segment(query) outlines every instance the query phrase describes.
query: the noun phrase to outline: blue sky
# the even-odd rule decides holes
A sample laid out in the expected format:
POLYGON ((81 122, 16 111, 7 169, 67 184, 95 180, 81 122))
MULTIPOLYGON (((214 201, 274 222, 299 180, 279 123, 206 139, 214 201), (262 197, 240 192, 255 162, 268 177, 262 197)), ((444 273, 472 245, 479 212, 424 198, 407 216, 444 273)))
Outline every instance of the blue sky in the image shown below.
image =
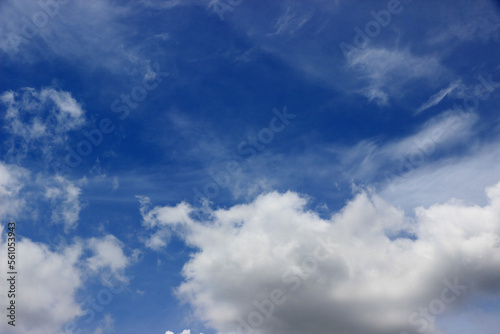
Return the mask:
MULTIPOLYGON (((500 148, 498 107, 500 99, 500 5, 495 1, 355 1, 165 0, 117 1, 11 0, 0 2, 0 238, 2 276, 6 275, 7 223, 16 221, 19 278, 16 328, 1 320, 0 333, 153 333, 168 334, 257 333, 390 333, 496 333, 500 308, 500 148)), ((2 279, 2 296, 8 287, 2 279)))

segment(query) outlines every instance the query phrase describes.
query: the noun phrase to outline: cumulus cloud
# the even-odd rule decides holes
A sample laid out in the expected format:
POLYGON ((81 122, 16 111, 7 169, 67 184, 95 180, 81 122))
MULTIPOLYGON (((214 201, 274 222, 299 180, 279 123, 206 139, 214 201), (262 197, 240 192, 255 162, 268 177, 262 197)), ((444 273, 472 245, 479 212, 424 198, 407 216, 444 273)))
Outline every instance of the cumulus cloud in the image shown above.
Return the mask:
POLYGON ((88 246, 92 251, 94 255, 87 259, 87 264, 90 269, 95 272, 105 272, 105 276, 112 274, 113 276, 124 280, 123 271, 130 263, 130 259, 123 253, 123 243, 118 240, 117 238, 112 235, 107 235, 102 238, 92 238, 88 240, 88 246))
MULTIPOLYGON (((18 257, 23 260, 17 263, 18 276, 17 289, 20 293, 16 294, 16 302, 18 306, 18 315, 16 321, 16 333, 28 333, 33 334, 56 333, 62 324, 81 314, 82 310, 75 300, 75 294, 82 284, 82 274, 78 264, 82 251, 82 245, 78 243, 56 251, 50 250, 46 244, 33 242, 26 237, 17 243, 18 257)), ((0 332, 9 332, 7 322, 3 320, 0 324, 0 332)), ((2 255, 2 272, 7 272, 6 263, 6 258, 2 255)), ((1 249, 6 249, 6 241, 4 237, 0 241, 1 249)), ((3 297, 1 303, 2 309, 6 308, 7 299, 3 297)), ((1 282, 2 291, 7 291, 4 278, 1 282)))
POLYGON ((144 224, 155 230, 173 230, 189 245, 197 249, 183 268, 184 281, 177 289, 178 297, 190 303, 201 320, 223 333, 349 333, 398 334, 402 331, 409 333, 435 333, 434 320, 437 315, 453 312, 470 298, 480 293, 499 294, 500 288, 500 183, 487 189, 488 205, 469 205, 456 201, 415 209, 415 217, 409 217, 370 191, 362 191, 329 219, 323 219, 315 212, 307 209, 307 198, 292 192, 263 194, 250 203, 212 211, 203 219, 194 217, 195 209, 184 203, 171 207, 143 207, 144 224))
MULTIPOLYGON (((16 324, 16 333, 23 334, 35 334, 58 333, 64 324, 80 316, 84 313, 76 297, 78 292, 84 285, 87 278, 93 275, 93 268, 105 266, 123 269, 129 262, 114 247, 121 243, 113 236, 108 235, 102 238, 77 241, 71 245, 67 245, 52 249, 46 244, 32 241, 27 238, 18 239, 16 245, 18 256, 21 261, 17 262, 18 279, 15 284, 18 292, 16 296, 17 311, 16 324), (85 256, 86 248, 91 250, 92 257, 85 256)), ((0 224, 0 249, 7 249, 4 227, 0 224)), ((0 268, 5 274, 7 270, 7 261, 4 251, 0 257, 0 268)), ((107 329, 112 325, 112 318, 105 317, 104 322, 100 324, 98 328, 107 329)), ((0 332, 5 333, 10 332, 11 327, 3 320, 0 324, 0 332)), ((1 291, 7 291, 6 280, 2 278, 0 285, 1 291)), ((5 309, 8 301, 6 297, 0 300, 0 306, 5 309)))

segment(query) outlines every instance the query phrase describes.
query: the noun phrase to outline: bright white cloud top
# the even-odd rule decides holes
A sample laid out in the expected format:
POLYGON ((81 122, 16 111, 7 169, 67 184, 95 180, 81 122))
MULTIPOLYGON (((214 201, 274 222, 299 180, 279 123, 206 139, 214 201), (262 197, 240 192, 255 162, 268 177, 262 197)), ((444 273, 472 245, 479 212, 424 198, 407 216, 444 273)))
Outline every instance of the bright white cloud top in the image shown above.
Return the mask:
POLYGON ((190 217, 194 209, 183 203, 173 207, 156 207, 143 211, 144 225, 157 231, 155 236, 164 229, 173 230, 189 245, 195 249, 190 260, 183 268, 184 282, 176 289, 179 297, 188 301, 200 317, 222 333, 344 333, 399 333, 403 331, 414 333, 435 333, 434 318, 446 312, 453 312, 459 304, 477 296, 493 291, 499 294, 500 256, 500 183, 486 189, 490 204, 482 207, 452 201, 427 208, 417 207, 414 218, 408 217, 375 194, 364 191, 358 194, 341 210, 329 219, 322 219, 314 212, 306 209, 307 200, 295 193, 271 193, 260 196, 252 203, 210 211, 206 220, 196 220, 190 217))

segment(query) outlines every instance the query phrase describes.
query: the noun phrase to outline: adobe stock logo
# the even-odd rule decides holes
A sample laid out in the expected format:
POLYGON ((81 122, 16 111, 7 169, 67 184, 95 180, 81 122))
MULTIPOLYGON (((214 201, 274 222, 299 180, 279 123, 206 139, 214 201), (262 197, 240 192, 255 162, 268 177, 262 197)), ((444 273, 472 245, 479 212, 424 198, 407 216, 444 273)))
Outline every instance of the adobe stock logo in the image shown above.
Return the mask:
MULTIPOLYGON (((285 105, 282 112, 275 108, 271 112, 275 115, 269 120, 269 126, 261 129, 256 136, 252 135, 248 136, 246 140, 242 141, 237 147, 238 153, 248 161, 251 161, 271 143, 274 139, 275 134, 283 131, 297 115, 289 113, 285 105)), ((225 169, 214 171, 209 171, 209 175, 213 180, 213 182, 207 182, 200 191, 196 186, 193 190, 194 194, 193 203, 208 203, 213 198, 219 195, 221 189, 226 189, 235 178, 234 174, 242 169, 242 165, 236 160, 225 161, 225 169)))
MULTIPOLYGON (((356 33, 353 39, 354 46, 345 42, 341 42, 339 46, 342 51, 345 58, 348 59, 353 52, 356 52, 367 47, 371 38, 374 38, 379 35, 383 28, 387 27, 390 23, 393 16, 401 13, 404 8, 400 0, 389 0, 387 4, 387 9, 383 9, 377 12, 372 10, 370 13, 374 20, 367 22, 364 27, 364 32, 357 25, 353 28, 356 33)), ((407 4, 413 0, 402 0, 407 4)))
MULTIPOLYGON (((427 307, 420 307, 418 311, 411 314, 408 318, 409 324, 417 328, 417 333, 427 333, 429 328, 432 328, 435 322, 436 317, 444 313, 449 305, 456 302, 468 292, 468 286, 460 283, 456 276, 452 282, 446 279, 443 282, 446 287, 442 289, 439 296, 428 303, 427 307)), ((411 334, 406 331, 403 331, 398 334, 411 334)))
MULTIPOLYGON (((106 286, 98 291, 95 296, 90 296, 84 301, 82 305, 84 308, 81 318, 80 326, 91 323, 96 317, 98 313, 103 311, 107 305, 108 305, 114 300, 114 296, 124 291, 130 280, 134 278, 126 276, 123 280, 113 276, 106 280, 106 286)), ((82 334, 88 332, 79 328, 79 323, 75 320, 67 323, 64 326, 64 333, 82 334)))
POLYGON ((7 34, 7 38, 15 52, 18 53, 18 48, 21 43, 26 43, 30 40, 39 35, 41 29, 47 25, 50 19, 56 16, 59 12, 59 6, 63 4, 67 4, 69 0, 41 0, 37 2, 41 10, 36 11, 31 17, 31 20, 26 17, 22 17, 21 35, 11 32, 7 34))
POLYGON ((311 253, 302 260, 299 267, 290 268, 282 274, 281 281, 285 286, 273 289, 269 294, 261 293, 259 295, 265 295, 264 299, 256 297, 252 302, 252 307, 249 313, 245 317, 237 316, 236 334, 250 334, 257 333, 256 331, 264 325, 266 321, 272 318, 276 308, 285 303, 289 294, 298 290, 300 286, 315 274, 319 268, 320 264, 330 259, 334 252, 338 249, 339 245, 331 240, 330 235, 325 238, 321 237, 317 237, 317 245, 311 253))
POLYGON ((276 134, 284 130, 286 126, 290 124, 290 120, 293 120, 297 115, 287 113, 287 109, 285 105, 281 114, 275 107, 272 111, 275 116, 269 120, 269 127, 262 128, 257 134, 257 136, 248 136, 246 141, 242 141, 238 146, 238 153, 243 156, 249 155, 248 160, 252 160, 258 153, 263 151, 266 147, 269 144, 273 141, 275 132, 276 134))
POLYGON ((478 81, 473 87, 473 93, 463 98, 461 104, 454 104, 451 115, 454 116, 454 121, 445 128, 440 128, 435 130, 427 137, 419 141, 415 141, 413 152, 400 154, 396 161, 396 169, 392 172, 385 172, 385 183, 388 184, 391 192, 395 191, 395 184, 407 177, 411 176, 416 169, 424 164, 426 160, 435 152, 438 146, 444 142, 449 135, 459 130, 464 121, 473 115, 478 109, 481 101, 489 99, 490 97, 500 85, 500 81, 493 81, 492 73, 485 78, 481 75, 475 76, 478 81))
MULTIPOLYGON (((114 122, 109 118, 103 118, 95 122, 94 128, 89 130, 82 130, 81 132, 86 139, 79 141, 74 148, 68 147, 68 152, 63 162, 53 162, 51 165, 55 172, 59 173, 63 172, 68 173, 73 168, 77 168, 83 161, 83 157, 89 156, 93 150, 101 145, 104 139, 104 134, 109 134, 116 130, 114 122)), ((113 113, 120 113, 119 119, 124 120, 129 116, 131 109, 135 109, 148 97, 148 93, 156 89, 170 73, 166 72, 161 72, 158 63, 156 63, 154 75, 144 77, 142 83, 133 87, 128 94, 121 94, 120 99, 116 99, 111 102, 110 108, 113 113)))

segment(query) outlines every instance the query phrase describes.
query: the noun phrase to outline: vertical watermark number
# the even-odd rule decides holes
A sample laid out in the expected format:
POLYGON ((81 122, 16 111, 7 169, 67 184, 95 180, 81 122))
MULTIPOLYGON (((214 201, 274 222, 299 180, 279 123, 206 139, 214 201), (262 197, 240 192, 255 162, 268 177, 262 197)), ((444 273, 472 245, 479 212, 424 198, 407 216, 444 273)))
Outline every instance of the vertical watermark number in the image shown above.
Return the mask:
POLYGON ((16 237, 15 233, 16 223, 12 221, 8 223, 8 232, 7 245, 8 249, 7 264, 7 273, 8 289, 7 296, 9 301, 7 311, 8 324, 15 327, 16 313, 15 297, 16 291, 16 277, 17 273, 16 266, 16 237))

